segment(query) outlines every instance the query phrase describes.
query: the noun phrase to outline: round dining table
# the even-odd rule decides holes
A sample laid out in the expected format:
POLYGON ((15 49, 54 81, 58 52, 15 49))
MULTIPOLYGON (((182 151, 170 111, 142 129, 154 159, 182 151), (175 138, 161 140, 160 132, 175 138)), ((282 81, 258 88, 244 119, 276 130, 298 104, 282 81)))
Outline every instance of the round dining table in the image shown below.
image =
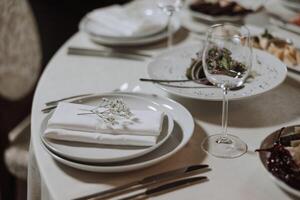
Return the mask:
MULTIPOLYGON (((162 40, 155 43, 138 47, 133 47, 154 56, 143 61, 118 58, 68 55, 67 51, 70 46, 86 48, 100 48, 98 44, 93 43, 86 34, 79 32, 71 37, 56 53, 46 67, 39 81, 34 97, 31 120, 31 139, 28 178, 28 199, 48 199, 63 200, 72 199, 102 191, 151 175, 185 166, 197 164, 209 164, 210 170, 201 174, 209 177, 207 181, 150 198, 162 200, 192 200, 199 199, 220 200, 224 199, 239 200, 263 200, 267 199, 280 200, 296 198, 276 185, 264 168, 255 149, 259 148, 262 141, 267 135, 284 126, 300 124, 300 75, 293 72, 289 72, 284 82, 276 88, 261 95, 229 102, 229 133, 238 136, 248 144, 248 152, 239 158, 231 159, 220 159, 206 154, 201 148, 201 142, 208 135, 221 132, 221 114, 222 102, 197 100, 171 95, 154 84, 139 81, 139 79, 147 77, 147 66, 155 56, 166 50, 166 41, 162 40), (41 111, 48 101, 79 94, 112 92, 115 91, 154 94, 175 100, 187 108, 194 118, 195 127, 192 138, 179 152, 167 159, 152 166, 128 172, 110 173, 88 172, 70 167, 55 161, 42 145, 41 138, 41 125, 46 114, 41 111)), ((174 48, 195 43, 204 38, 183 28, 175 36, 174 48)), ((268 23, 268 16, 263 11, 247 17, 246 22, 265 28, 268 23)), ((297 39, 297 35, 292 36, 297 39)))

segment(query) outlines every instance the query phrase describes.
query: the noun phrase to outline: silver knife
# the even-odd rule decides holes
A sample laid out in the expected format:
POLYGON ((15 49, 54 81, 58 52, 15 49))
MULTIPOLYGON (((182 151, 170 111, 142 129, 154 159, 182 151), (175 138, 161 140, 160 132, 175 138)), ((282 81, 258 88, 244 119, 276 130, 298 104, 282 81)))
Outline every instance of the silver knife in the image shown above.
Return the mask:
POLYGON ((73 99, 75 98, 88 96, 93 95, 93 93, 89 93, 87 94, 83 94, 77 95, 66 97, 56 100, 50 101, 45 103, 46 106, 53 106, 58 104, 56 103, 63 101, 73 99))
POLYGON ((125 54, 134 55, 138 56, 151 58, 152 56, 152 55, 142 52, 134 51, 134 50, 118 48, 110 49, 91 49, 87 48, 77 47, 70 46, 68 49, 69 51, 73 51, 90 52, 113 52, 125 54))
POLYGON ((84 50, 86 51, 80 50, 68 49, 68 52, 66 52, 70 55, 90 56, 110 57, 126 59, 130 59, 140 61, 144 61, 144 58, 140 56, 127 53, 116 52, 110 51, 97 50, 97 51, 90 51, 84 50))
POLYGON ((199 177, 195 177, 183 179, 172 182, 165 184, 152 188, 150 188, 143 192, 133 195, 123 198, 117 199, 119 200, 123 200, 140 199, 144 199, 152 196, 156 196, 160 194, 165 193, 172 190, 176 189, 180 187, 184 187, 195 184, 196 183, 205 180, 207 180, 207 177, 203 176, 197 176, 199 177))
POLYGON ((140 180, 131 182, 111 189, 96 193, 82 197, 78 198, 75 199, 78 200, 84 200, 90 199, 88 200, 96 199, 98 200, 110 198, 121 194, 127 192, 144 188, 151 185, 158 183, 158 182, 185 176, 189 175, 196 171, 202 169, 207 168, 210 166, 203 164, 199 165, 194 165, 173 170, 146 177, 140 180))

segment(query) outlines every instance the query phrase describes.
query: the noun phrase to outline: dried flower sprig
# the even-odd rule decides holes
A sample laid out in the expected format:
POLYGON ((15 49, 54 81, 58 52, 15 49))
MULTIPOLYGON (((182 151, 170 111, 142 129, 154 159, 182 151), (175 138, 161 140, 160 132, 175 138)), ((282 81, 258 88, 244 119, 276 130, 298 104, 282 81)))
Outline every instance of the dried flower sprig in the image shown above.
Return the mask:
POLYGON ((104 123, 111 125, 117 124, 119 119, 126 119, 130 120, 133 116, 133 114, 130 110, 130 108, 126 105, 122 99, 112 99, 102 98, 98 106, 90 110, 86 109, 83 110, 85 111, 89 111, 85 113, 78 113, 78 115, 84 115, 93 114, 97 115, 100 119, 102 119, 104 123))

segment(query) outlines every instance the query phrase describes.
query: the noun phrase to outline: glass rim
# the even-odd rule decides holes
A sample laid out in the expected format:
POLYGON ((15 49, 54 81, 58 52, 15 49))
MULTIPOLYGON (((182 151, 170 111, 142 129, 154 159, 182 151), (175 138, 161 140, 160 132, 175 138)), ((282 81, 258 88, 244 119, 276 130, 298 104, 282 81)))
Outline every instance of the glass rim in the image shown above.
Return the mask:
POLYGON ((215 34, 213 37, 224 38, 234 38, 232 37, 236 38, 238 37, 240 38, 245 37, 249 38, 250 36, 250 31, 248 27, 244 25, 242 25, 231 23, 218 23, 220 24, 215 24, 210 26, 207 31, 207 36, 209 36, 209 34, 215 29, 213 28, 224 27, 227 25, 228 25, 235 28, 237 30, 242 28, 246 30, 246 33, 244 33, 240 31, 238 32, 241 34, 237 35, 227 35, 227 36, 220 34, 215 34))

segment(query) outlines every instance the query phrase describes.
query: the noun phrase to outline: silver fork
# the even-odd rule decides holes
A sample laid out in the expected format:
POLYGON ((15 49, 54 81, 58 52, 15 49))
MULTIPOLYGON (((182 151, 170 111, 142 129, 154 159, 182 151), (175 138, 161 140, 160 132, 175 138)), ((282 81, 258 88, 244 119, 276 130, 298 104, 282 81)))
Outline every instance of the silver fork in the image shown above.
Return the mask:
POLYGON ((81 97, 84 97, 89 96, 94 94, 92 93, 86 93, 88 94, 83 94, 77 95, 66 97, 59 99, 50 101, 45 103, 46 106, 53 106, 58 104, 59 102, 68 100, 81 97))

